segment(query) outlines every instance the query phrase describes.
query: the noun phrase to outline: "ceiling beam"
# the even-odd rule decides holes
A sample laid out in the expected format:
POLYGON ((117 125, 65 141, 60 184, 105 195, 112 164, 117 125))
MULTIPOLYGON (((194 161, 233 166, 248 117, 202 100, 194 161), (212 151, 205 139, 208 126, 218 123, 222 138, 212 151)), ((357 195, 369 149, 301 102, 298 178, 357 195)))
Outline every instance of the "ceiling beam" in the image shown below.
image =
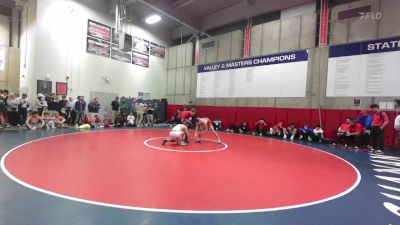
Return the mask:
POLYGON ((171 8, 175 9, 176 10, 186 6, 196 1, 197 0, 177 0, 175 1, 170 3, 171 8))

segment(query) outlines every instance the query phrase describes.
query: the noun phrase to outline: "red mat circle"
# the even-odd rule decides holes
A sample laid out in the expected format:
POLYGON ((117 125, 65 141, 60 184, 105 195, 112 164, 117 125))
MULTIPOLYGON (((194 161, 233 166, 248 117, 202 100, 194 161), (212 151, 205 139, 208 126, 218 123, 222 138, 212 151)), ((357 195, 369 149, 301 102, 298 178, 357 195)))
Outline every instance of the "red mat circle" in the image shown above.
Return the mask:
MULTIPOLYGON (((359 172, 349 163, 331 154, 304 146, 268 139, 224 133, 220 133, 222 140, 229 145, 229 150, 202 154, 182 154, 178 152, 151 151, 142 143, 149 138, 164 136, 169 132, 165 130, 113 130, 111 131, 78 133, 52 137, 25 144, 10 151, 2 159, 2 169, 12 179, 30 188, 56 196, 89 203, 123 208, 173 212, 213 212, 217 213, 266 211, 288 209, 320 203, 337 198, 349 192, 357 186, 360 180, 359 172)), ((207 145, 207 143, 196 144, 192 143, 187 147, 179 147, 196 149, 196 146, 207 145)), ((207 134, 206 138, 213 139, 212 135, 207 134)))

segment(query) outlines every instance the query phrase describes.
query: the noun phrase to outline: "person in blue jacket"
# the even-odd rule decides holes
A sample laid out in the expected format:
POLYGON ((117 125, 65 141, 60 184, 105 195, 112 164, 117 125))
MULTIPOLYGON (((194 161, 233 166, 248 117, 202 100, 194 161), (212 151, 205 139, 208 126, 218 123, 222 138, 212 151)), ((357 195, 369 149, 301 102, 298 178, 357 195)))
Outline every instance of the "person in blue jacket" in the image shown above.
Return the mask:
POLYGON ((299 139, 302 140, 300 139, 305 139, 309 141, 312 141, 312 136, 314 129, 315 128, 310 127, 309 124, 305 124, 303 127, 298 129, 300 133, 300 135, 299 139))
POLYGON ((370 135, 371 131, 372 123, 373 118, 372 117, 368 112, 367 110, 364 110, 360 112, 360 114, 357 119, 357 123, 361 124, 364 128, 364 134, 360 141, 362 142, 362 146, 365 147, 369 147, 370 145, 370 135))

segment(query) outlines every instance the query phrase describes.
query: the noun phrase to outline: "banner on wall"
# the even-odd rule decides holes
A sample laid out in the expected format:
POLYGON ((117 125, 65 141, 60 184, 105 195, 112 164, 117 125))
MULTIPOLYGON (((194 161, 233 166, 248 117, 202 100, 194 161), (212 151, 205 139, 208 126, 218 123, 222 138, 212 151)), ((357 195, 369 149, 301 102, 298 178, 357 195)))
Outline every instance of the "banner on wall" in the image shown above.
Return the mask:
POLYGON ((111 27, 105 25, 91 20, 88 20, 88 22, 87 35, 93 37, 97 38, 110 42, 111 40, 111 27))
POLYGON ((150 95, 151 97, 150 93, 142 92, 138 92, 138 99, 145 100, 150 100, 150 95))
POLYGON ((42 93, 40 94, 47 95, 48 95, 52 93, 52 81, 41 80, 37 80, 37 94, 42 93))
POLYGON ((250 53, 250 39, 251 31, 250 18, 247 23, 246 29, 245 29, 244 46, 243 57, 245 58, 249 57, 250 53))
POLYGON ((56 82, 56 95, 67 95, 67 83, 60 82, 56 82))
POLYGON ((148 55, 149 53, 150 46, 149 41, 145 40, 141 38, 133 36, 133 42, 132 49, 133 51, 148 55))
POLYGON ((319 35, 320 33, 320 38, 319 40, 320 46, 324 46, 327 45, 328 41, 327 42, 328 36, 328 11, 328 0, 321 0, 320 19, 320 30, 319 35))
POLYGON ((149 55, 141 54, 143 53, 132 52, 132 64, 133 64, 145 67, 149 67, 149 55))
POLYGON ((119 48, 117 45, 112 45, 111 56, 111 58, 116 60, 128 63, 131 63, 131 52, 126 52, 120 49, 119 48))
POLYGON ((256 57, 238 60, 222 62, 198 66, 197 87, 197 98, 227 98, 250 97, 305 97, 306 91, 307 76, 308 58, 308 54, 306 50, 256 57))
POLYGON ((200 41, 199 36, 198 34, 196 38, 195 49, 195 65, 198 65, 199 61, 199 57, 200 41))
POLYGON ((110 58, 110 43, 108 42, 102 41, 102 40, 90 37, 87 37, 87 52, 93 54, 110 58))
POLYGON ((326 94, 329 97, 375 97, 400 96, 400 44, 400 37, 340 45, 330 47, 328 66, 327 91, 326 94))
POLYGON ((5 48, 0 46, 0 71, 1 71, 5 70, 5 48))
POLYGON ((161 57, 159 58, 164 58, 165 56, 165 47, 154 43, 150 43, 150 54, 154 56, 161 57))

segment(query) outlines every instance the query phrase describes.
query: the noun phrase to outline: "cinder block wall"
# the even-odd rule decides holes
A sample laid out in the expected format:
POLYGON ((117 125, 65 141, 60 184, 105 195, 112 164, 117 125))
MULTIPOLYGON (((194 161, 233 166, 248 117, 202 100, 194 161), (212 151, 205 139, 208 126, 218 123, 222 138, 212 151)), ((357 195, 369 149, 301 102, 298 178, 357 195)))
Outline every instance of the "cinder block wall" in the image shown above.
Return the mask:
MULTIPOLYGON (((197 67, 192 66, 192 55, 193 47, 191 43, 173 47, 169 49, 168 77, 167 97, 170 104, 183 104, 194 100, 198 105, 215 106, 239 106, 262 107, 293 108, 311 108, 344 109, 353 109, 353 98, 337 97, 326 98, 326 86, 328 66, 329 47, 322 47, 314 46, 317 34, 317 13, 309 13, 269 22, 252 27, 250 52, 252 56, 264 55, 303 49, 307 49, 309 54, 306 98, 216 98, 196 99, 196 85, 197 67)), ((397 12, 400 7, 400 0, 363 0, 334 7, 330 11, 331 16, 330 27, 330 45, 340 44, 400 36, 400 20, 397 12), (342 21, 338 21, 337 15, 342 9, 372 5, 372 12, 381 12, 383 17, 379 20, 361 20, 357 18, 342 21)), ((199 51, 199 63, 203 64, 242 58, 243 31, 238 30, 213 37, 217 47, 199 51)), ((367 108, 372 102, 387 101, 392 101, 396 96, 384 98, 362 97, 362 106, 356 109, 367 108)), ((201 42, 210 41, 205 39, 201 42)))

